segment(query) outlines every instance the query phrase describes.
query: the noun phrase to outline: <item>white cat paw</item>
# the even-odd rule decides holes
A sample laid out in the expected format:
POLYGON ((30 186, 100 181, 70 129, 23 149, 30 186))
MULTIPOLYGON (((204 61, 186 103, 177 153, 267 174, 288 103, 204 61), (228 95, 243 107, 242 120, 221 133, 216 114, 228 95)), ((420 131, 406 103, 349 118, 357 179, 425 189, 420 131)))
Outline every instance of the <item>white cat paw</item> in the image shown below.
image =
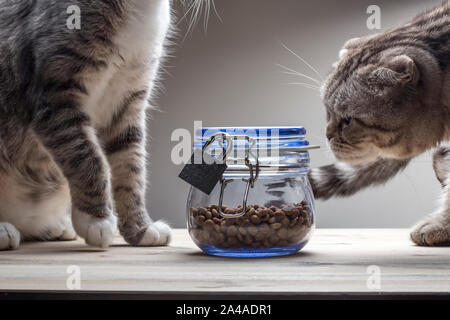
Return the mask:
POLYGON ((75 231, 72 226, 68 227, 67 227, 57 239, 57 240, 62 241, 71 241, 76 239, 77 237, 77 235, 75 231))
POLYGON ((78 235, 83 238, 88 245, 96 247, 106 248, 110 246, 113 240, 116 233, 117 227, 117 220, 114 214, 110 214, 107 218, 100 218, 94 217, 78 210, 74 208, 72 214, 72 218, 73 226, 78 235))
POLYGON ((71 224, 70 220, 67 221, 65 221, 50 226, 48 230, 40 237, 42 240, 57 241, 69 241, 77 239, 77 235, 71 224))
POLYGON ((413 242, 421 246, 443 246, 450 245, 450 225, 442 223, 439 219, 429 219, 421 222, 416 225, 412 230, 410 235, 413 242))
POLYGON ((0 251, 9 250, 14 250, 18 248, 20 243, 20 239, 21 237, 19 232, 12 224, 8 223, 0 223, 0 251))
POLYGON ((153 224, 149 225, 142 239, 138 244, 138 246, 164 246, 170 243, 172 237, 172 233, 171 229, 168 224, 160 220, 161 221, 154 222, 153 224))

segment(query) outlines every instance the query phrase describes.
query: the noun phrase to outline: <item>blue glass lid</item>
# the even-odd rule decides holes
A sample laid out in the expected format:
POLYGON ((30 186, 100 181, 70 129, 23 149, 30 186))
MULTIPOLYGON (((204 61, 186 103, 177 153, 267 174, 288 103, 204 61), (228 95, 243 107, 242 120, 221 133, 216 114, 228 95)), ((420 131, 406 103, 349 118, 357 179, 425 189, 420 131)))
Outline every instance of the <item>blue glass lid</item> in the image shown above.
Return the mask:
MULTIPOLYGON (((236 141, 233 145, 233 149, 237 150, 249 148, 249 142, 242 138, 247 137, 252 138, 254 145, 251 146, 256 150, 267 149, 292 150, 306 150, 316 148, 316 146, 310 146, 309 141, 305 139, 306 131, 304 127, 300 126, 283 126, 281 127, 207 127, 196 130, 196 140, 194 143, 194 148, 201 148, 214 136, 221 133, 224 133, 231 137, 235 137, 236 141)), ((213 149, 220 147, 219 142, 215 141, 212 145, 213 149)))
POLYGON ((269 173, 291 170, 306 172, 310 161, 308 149, 318 148, 315 146, 311 146, 305 138, 306 134, 305 128, 301 126, 286 126, 278 127, 206 127, 196 130, 196 140, 194 143, 194 149, 201 149, 215 137, 215 139, 209 145, 207 152, 214 157, 221 159, 226 149, 226 161, 228 168, 224 175, 228 175, 232 172, 239 172, 234 174, 247 174, 248 168, 243 161, 248 152, 252 151, 252 162, 258 160, 260 170, 271 172, 269 173), (220 133, 225 133, 227 137, 221 136, 220 133))
POLYGON ((273 138, 281 139, 304 138, 306 134, 305 128, 301 126, 282 126, 280 127, 271 126, 267 127, 207 127, 197 130, 196 137, 208 140, 212 136, 218 133, 226 133, 233 136, 245 135, 252 138, 257 139, 275 139, 273 138))

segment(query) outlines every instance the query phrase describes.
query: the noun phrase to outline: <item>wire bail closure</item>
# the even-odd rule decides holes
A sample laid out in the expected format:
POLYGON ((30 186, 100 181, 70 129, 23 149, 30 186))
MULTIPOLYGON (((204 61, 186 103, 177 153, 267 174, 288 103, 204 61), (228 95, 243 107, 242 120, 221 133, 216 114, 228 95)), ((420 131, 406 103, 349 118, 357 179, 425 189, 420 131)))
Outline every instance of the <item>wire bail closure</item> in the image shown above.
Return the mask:
MULTIPOLYGON (((242 210, 239 212, 231 214, 225 213, 223 209, 223 198, 225 189, 228 184, 234 181, 234 179, 230 179, 226 180, 221 177, 220 182, 221 187, 218 207, 218 211, 220 215, 226 218, 237 218, 243 216, 247 213, 247 202, 250 189, 254 187, 255 182, 258 178, 260 169, 259 168, 259 164, 258 155, 253 152, 253 149, 256 143, 255 139, 245 135, 229 135, 225 133, 221 133, 222 137, 226 137, 228 145, 227 148, 227 152, 224 155, 224 159, 226 162, 226 157, 228 153, 231 149, 228 149, 233 144, 228 141, 231 140, 235 140, 239 138, 244 139, 248 142, 248 148, 245 153, 245 164, 249 169, 250 174, 248 179, 243 178, 242 181, 246 182, 246 186, 244 195, 243 199, 242 210), (255 164, 251 163, 250 156, 252 156, 255 160, 255 164)), ((223 146, 223 139, 222 141, 222 148, 223 146)), ((215 137, 216 135, 212 136, 215 137)))
POLYGON ((216 140, 218 140, 221 145, 223 154, 223 159, 221 160, 226 161, 227 156, 230 152, 232 148, 232 140, 230 135, 226 133, 217 133, 213 135, 212 135, 208 141, 205 144, 202 149, 203 154, 207 149, 216 140), (227 148, 225 148, 224 143, 225 140, 227 143, 227 148), (220 136, 223 136, 221 140, 216 139, 220 136))

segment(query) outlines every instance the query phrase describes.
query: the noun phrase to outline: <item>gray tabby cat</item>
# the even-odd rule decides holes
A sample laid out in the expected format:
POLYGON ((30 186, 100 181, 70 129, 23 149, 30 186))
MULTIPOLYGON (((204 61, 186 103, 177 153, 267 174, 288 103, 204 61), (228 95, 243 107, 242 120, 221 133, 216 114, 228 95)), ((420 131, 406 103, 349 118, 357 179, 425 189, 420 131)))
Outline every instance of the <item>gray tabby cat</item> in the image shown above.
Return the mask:
POLYGON ((165 245, 170 241, 171 231, 166 223, 151 221, 145 207, 146 168, 145 163, 146 109, 153 89, 171 20, 170 0, 0 0, 0 250, 17 248, 21 239, 72 240, 78 234, 91 246, 107 247, 111 244, 117 225, 124 239, 130 244, 147 246, 165 245), (78 5, 81 13, 81 30, 67 28, 68 6, 78 5))
POLYGON ((428 217, 414 228, 411 234, 412 241, 420 245, 450 245, 450 147, 447 142, 450 138, 450 2, 446 1, 438 8, 420 15, 407 24, 380 34, 348 41, 341 52, 341 58, 328 78, 323 88, 323 97, 327 110, 327 135, 331 148, 339 163, 312 170, 310 174, 310 179, 316 198, 327 199, 333 196, 349 196, 366 187, 384 183, 404 168, 413 157, 439 145, 434 154, 434 169, 443 189, 443 202, 439 211, 428 217))

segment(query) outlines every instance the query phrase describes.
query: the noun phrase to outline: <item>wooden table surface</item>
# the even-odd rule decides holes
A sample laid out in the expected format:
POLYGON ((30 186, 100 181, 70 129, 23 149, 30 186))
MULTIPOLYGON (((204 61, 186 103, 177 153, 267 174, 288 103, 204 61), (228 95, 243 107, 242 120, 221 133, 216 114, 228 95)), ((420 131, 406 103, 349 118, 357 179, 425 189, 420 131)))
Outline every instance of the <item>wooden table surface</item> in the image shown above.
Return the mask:
POLYGON ((419 247, 411 244, 407 229, 318 229, 308 245, 298 254, 286 257, 257 259, 220 258, 204 255, 193 243, 185 229, 177 229, 170 247, 139 248, 126 246, 122 239, 117 238, 113 247, 106 251, 88 248, 81 240, 70 242, 25 243, 16 251, 0 252, 0 293, 15 290, 26 292, 37 290, 60 292, 69 290, 66 284, 69 275, 67 271, 70 265, 79 266, 82 291, 120 292, 124 291, 149 294, 179 293, 228 294, 256 293, 289 295, 323 293, 363 293, 384 294, 405 292, 428 293, 450 293, 450 248, 443 247, 437 248, 419 247), (377 283, 378 271, 380 276, 377 283))

